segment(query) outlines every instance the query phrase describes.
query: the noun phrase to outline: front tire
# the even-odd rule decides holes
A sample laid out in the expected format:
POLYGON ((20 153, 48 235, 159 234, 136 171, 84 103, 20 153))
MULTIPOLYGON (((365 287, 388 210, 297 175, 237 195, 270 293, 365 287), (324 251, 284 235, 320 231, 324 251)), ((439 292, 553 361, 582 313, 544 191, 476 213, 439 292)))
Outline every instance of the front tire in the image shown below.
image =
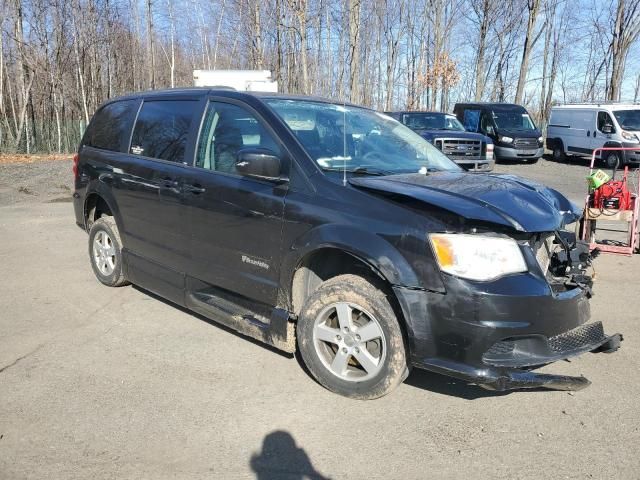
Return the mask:
POLYGON ((354 275, 341 275, 325 282, 308 298, 298 318, 297 337, 300 354, 311 375, 324 387, 343 396, 356 399, 375 399, 390 393, 406 378, 409 372, 403 334, 393 309, 385 293, 364 278, 354 275))
POLYGON ((620 154, 617 152, 610 152, 606 155, 605 160, 605 162, 606 166, 612 169, 616 169, 620 167, 622 163, 620 159, 620 154))
POLYGON ((122 245, 118 229, 115 221, 112 216, 106 216, 98 219, 91 226, 89 233, 89 254, 92 268, 98 280, 105 285, 113 287, 117 287, 129 284, 124 275, 122 265, 122 245))
POLYGON ((554 161, 559 162, 563 162, 567 159, 566 158, 563 146, 561 143, 554 145, 553 153, 552 154, 554 161))

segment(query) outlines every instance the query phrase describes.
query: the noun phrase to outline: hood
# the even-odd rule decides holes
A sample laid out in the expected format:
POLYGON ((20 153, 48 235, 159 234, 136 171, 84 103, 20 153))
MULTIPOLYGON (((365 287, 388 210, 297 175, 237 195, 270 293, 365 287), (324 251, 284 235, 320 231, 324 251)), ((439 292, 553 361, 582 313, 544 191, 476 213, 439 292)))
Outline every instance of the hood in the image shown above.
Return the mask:
POLYGON ((466 139, 469 140, 478 140, 488 142, 492 141, 487 137, 482 134, 478 133, 463 131, 418 129, 414 131, 424 138, 430 141, 436 138, 466 139))
POLYGON ((537 129, 533 130, 528 130, 506 129, 499 128, 496 130, 498 135, 503 136, 508 136, 514 138, 538 138, 542 136, 541 131, 537 129))
POLYGON ((361 177, 349 179, 354 187, 375 191, 402 195, 449 211, 468 219, 504 225, 522 232, 547 232, 556 230, 579 219, 582 213, 572 202, 555 190, 515 176, 491 174, 479 175, 454 172, 439 172, 430 174, 406 174, 377 177, 361 177))

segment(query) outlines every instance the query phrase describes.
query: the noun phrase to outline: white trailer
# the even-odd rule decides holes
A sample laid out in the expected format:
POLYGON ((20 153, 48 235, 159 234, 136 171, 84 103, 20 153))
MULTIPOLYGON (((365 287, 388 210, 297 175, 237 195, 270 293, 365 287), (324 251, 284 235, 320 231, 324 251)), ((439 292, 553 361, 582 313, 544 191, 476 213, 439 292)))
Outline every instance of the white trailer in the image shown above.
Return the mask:
POLYGON ((278 92, 278 86, 277 81, 272 81, 270 70, 194 70, 193 75, 194 81, 194 85, 200 87, 230 87, 236 90, 243 91, 278 92))

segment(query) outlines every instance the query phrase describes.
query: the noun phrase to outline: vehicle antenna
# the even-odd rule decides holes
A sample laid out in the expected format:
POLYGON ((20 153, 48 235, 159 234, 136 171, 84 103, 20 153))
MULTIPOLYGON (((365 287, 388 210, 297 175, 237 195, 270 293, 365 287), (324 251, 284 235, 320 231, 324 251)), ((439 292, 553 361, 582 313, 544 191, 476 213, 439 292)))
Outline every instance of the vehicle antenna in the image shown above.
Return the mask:
POLYGON ((346 101, 343 96, 343 186, 347 186, 347 166, 346 161, 347 151, 346 128, 346 123, 347 119, 346 112, 346 101))

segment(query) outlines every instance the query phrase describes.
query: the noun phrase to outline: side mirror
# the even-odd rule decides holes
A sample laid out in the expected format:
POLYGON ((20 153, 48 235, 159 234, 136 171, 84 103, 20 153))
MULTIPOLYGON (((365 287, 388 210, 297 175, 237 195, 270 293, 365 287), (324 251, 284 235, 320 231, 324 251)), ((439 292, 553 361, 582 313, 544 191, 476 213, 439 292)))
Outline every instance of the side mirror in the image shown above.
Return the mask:
POLYGON ((276 154, 270 150, 262 148, 246 148, 237 151, 237 160, 235 164, 236 171, 242 175, 265 180, 282 182, 286 180, 281 177, 282 173, 282 166, 280 158, 276 154))
POLYGON ((486 130, 489 135, 495 135, 495 130, 493 126, 490 125, 486 127, 486 130))
POLYGON ((610 134, 614 132, 613 126, 610 124, 605 124, 602 129, 602 132, 606 134, 610 134))

